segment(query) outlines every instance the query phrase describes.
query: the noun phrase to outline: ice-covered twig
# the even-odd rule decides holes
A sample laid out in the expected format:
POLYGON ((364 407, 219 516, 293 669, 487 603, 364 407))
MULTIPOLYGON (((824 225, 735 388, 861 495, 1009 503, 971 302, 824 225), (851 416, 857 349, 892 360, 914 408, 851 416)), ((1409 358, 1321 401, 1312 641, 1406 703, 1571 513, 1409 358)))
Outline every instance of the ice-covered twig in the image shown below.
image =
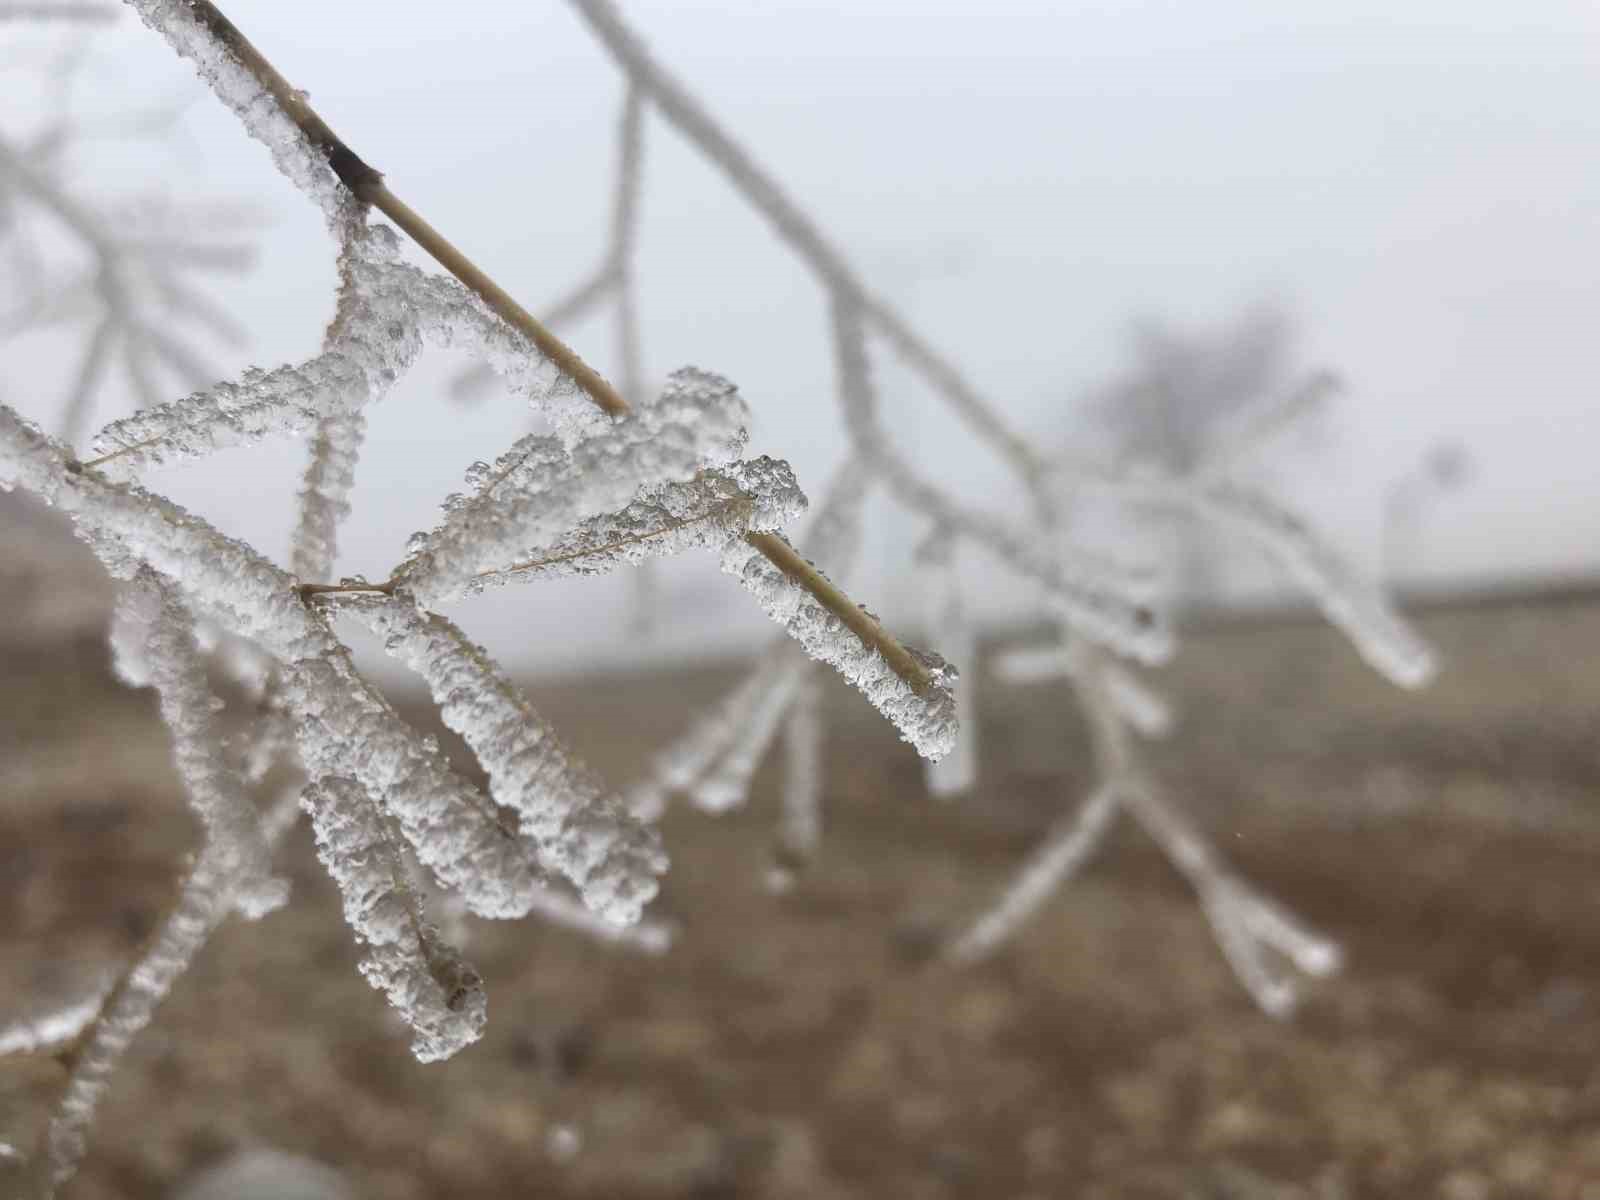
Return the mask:
POLYGON ((1017 872, 999 897, 946 946, 944 953, 948 960, 959 965, 974 962, 988 955, 1011 936, 1039 910, 1087 860, 1103 839, 1118 811, 1116 786, 1108 783, 1097 788, 1074 814, 1059 819, 1017 872))
POLYGON ((783 732, 783 776, 780 796, 781 812, 768 883, 775 890, 784 891, 815 855, 821 842, 823 822, 823 784, 827 763, 824 744, 825 730, 822 705, 822 681, 817 668, 810 668, 802 680, 790 708, 783 732))
POLYGON ((387 650, 424 678, 446 725, 462 735, 485 769, 496 802, 517 814, 521 834, 535 845, 542 867, 570 878, 592 910, 620 925, 632 923, 657 889, 656 877, 667 864, 654 831, 636 821, 590 769, 566 750, 553 730, 480 648, 443 617, 418 611, 403 594, 392 598, 370 596, 347 599, 342 606, 360 616, 382 640, 387 650))
POLYGON ((954 501, 916 471, 899 452, 877 417, 877 401, 867 357, 863 311, 856 301, 834 297, 832 308, 835 357, 840 379, 839 394, 854 448, 901 501, 952 535, 960 537, 1043 589, 1049 602, 1088 637, 1146 661, 1160 661, 1171 653, 1171 635, 1148 602, 1153 580, 1082 553, 1063 560, 1030 543, 1030 533, 1008 527, 1004 521, 954 501))
POLYGON ((806 505, 787 463, 764 457, 700 471, 690 481, 643 488, 637 498, 620 511, 587 518, 553 543, 526 552, 529 556, 500 569, 478 573, 474 582, 497 583, 543 577, 594 575, 697 547, 717 549, 753 530, 773 530, 787 523, 806 505))
POLYGON ((697 807, 709 812, 726 812, 747 800, 751 779, 813 668, 802 654, 775 655, 773 671, 762 673, 762 685, 745 694, 741 689, 739 711, 726 713, 729 735, 718 756, 686 790, 697 807))
POLYGON ((81 998, 33 1017, 0 1027, 0 1056, 27 1055, 49 1052, 74 1040, 92 1023, 102 1006, 111 984, 109 979, 81 998))
POLYGON ((968 791, 978 779, 978 761, 976 688, 977 640, 961 595, 962 580, 955 563, 956 541, 942 530, 936 530, 918 551, 916 569, 924 581, 923 592, 929 611, 926 626, 931 643, 938 644, 956 667, 966 673, 966 682, 956 692, 957 736, 951 752, 936 762, 924 763, 924 774, 931 795, 947 797, 968 791))
POLYGON ((259 918, 282 904, 287 897, 287 882, 271 877, 269 851, 260 827, 260 819, 241 775, 224 760, 221 740, 215 727, 215 713, 220 704, 208 685, 204 664, 192 633, 193 620, 168 583, 146 567, 122 588, 111 637, 120 674, 129 684, 156 688, 163 718, 173 738, 174 759, 190 803, 203 824, 207 842, 221 870, 230 877, 236 905, 246 917, 259 918))
POLYGON ((688 481, 701 469, 729 463, 743 450, 750 413, 733 384, 707 372, 687 369, 675 373, 658 402, 635 410, 570 447, 541 434, 524 437, 492 465, 478 464, 467 475, 473 494, 448 502, 444 519, 433 531, 413 538, 408 559, 394 575, 394 583, 412 590, 422 604, 431 605, 481 587, 482 577, 517 572, 517 564, 545 558, 540 549, 592 517, 625 508, 642 488, 688 481))
MULTIPOLYGON (((177 318, 194 315, 173 297, 198 295, 178 278, 183 272, 233 270, 248 264, 254 254, 249 246, 189 239, 176 241, 152 236, 145 230, 163 217, 160 208, 148 205, 128 213, 106 211, 79 198, 59 180, 48 156, 38 149, 21 150, 0 139, 0 195, 25 197, 34 209, 44 211, 86 251, 93 265, 75 282, 56 281, 50 291, 23 305, 12 331, 83 316, 90 331, 61 411, 59 431, 63 439, 74 444, 86 426, 93 400, 115 358, 121 363, 137 395, 147 404, 160 398, 157 365, 181 379, 208 382, 213 377, 201 356, 176 333, 177 318), (152 319, 153 310, 165 306, 171 315, 160 321, 152 319)), ((64 128, 57 141, 65 144, 72 134, 64 128)), ((21 241, 20 231, 10 230, 12 243, 21 241)))
POLYGON ((412 1052, 422 1063, 445 1059, 480 1037, 486 1018, 486 1001, 479 976, 429 923, 420 900, 407 878, 402 855, 380 801, 353 779, 328 776, 317 779, 305 793, 304 808, 311 816, 320 859, 341 890, 345 917, 363 947, 361 972, 372 986, 382 991, 413 1031, 412 1052))

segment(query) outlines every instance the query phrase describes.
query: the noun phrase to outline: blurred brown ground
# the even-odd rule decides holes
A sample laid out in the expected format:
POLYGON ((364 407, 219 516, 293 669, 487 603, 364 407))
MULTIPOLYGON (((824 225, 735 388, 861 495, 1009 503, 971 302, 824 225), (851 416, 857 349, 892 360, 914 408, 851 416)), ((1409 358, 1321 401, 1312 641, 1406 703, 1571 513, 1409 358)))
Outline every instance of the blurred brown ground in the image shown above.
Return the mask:
MULTIPOLYGON (((260 924, 229 922, 136 1045, 105 1103, 89 1159, 68 1200, 160 1198, 189 1173, 239 1147, 267 1145, 339 1165, 364 1197, 1178 1197, 1208 1200, 1369 1197, 1600 1199, 1600 763, 1594 743, 1600 688, 1600 596, 1574 594, 1436 609, 1423 619, 1448 661, 1439 683, 1416 696, 1389 689, 1329 630, 1308 620, 1217 625, 1196 632, 1167 681, 1183 722, 1157 756, 1163 776, 1246 875, 1346 945, 1349 965, 1285 1024, 1260 1016, 1231 978, 1186 887, 1138 832, 1124 825, 1101 857, 993 961, 960 973, 927 964, 930 941, 991 897, 1051 818, 1080 797, 1088 777, 1083 734, 1061 687, 1004 688, 982 677, 984 771, 978 794, 952 805, 927 799, 916 760, 854 695, 830 683, 828 825, 822 858, 788 896, 765 892, 777 774, 764 767, 752 808, 720 820, 675 808, 664 825, 674 867, 655 911, 683 923, 680 945, 661 961, 612 951, 534 922, 476 925, 469 954, 488 979, 491 1018, 485 1039, 447 1064, 422 1067, 354 966, 357 955, 302 827, 286 847, 294 899, 260 924)), ((0 1025, 47 996, 66 997, 134 945, 171 898, 194 831, 174 787, 152 698, 111 684, 98 640, 10 647, 0 668, 0 1025)), ((534 699, 576 746, 620 783, 735 676, 732 667, 529 687, 534 699)), ((60 1079, 50 1060, 0 1060, 0 1139, 27 1145, 60 1079)))

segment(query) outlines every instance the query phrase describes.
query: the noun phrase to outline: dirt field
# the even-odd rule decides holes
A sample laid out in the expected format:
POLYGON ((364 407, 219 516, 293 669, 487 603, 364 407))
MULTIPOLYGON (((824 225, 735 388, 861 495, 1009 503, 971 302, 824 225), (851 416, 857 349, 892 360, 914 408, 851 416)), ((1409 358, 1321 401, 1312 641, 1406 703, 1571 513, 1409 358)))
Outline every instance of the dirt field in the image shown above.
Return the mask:
MULTIPOLYGON (((927 799, 916 762, 856 697, 830 690, 829 828, 822 858, 790 895, 770 896, 762 884, 775 825, 769 766, 752 809, 720 820, 674 809, 664 827, 674 865, 656 912, 682 923, 680 945, 664 960, 611 951, 535 922, 475 925, 470 954, 489 982, 491 1019, 485 1039, 447 1064, 423 1067, 354 968, 355 952, 303 828, 286 847, 294 900, 260 924, 227 924, 133 1050, 109 1097, 73 1200, 163 1198, 184 1176, 240 1147, 270 1145, 337 1165, 370 1200, 511 1197, 1148 1197, 1233 1200, 1401 1197, 1600 1199, 1600 759, 1600 597, 1577 595, 1439 609, 1424 620, 1450 665, 1429 693, 1389 690, 1328 630, 1305 621, 1200 630, 1171 674, 1183 725, 1158 755, 1162 774, 1245 874, 1345 944, 1349 965, 1286 1024, 1259 1016, 1230 976, 1184 883, 1131 827, 1010 948, 963 973, 928 963, 939 935, 983 903, 1086 781, 1083 736, 1059 687, 983 688, 984 779, 976 796, 949 806, 927 799)), ((45 996, 68 996, 134 945, 171 896, 194 832, 173 786, 151 698, 109 685, 101 650, 93 643, 11 652, 0 681, 0 1026, 45 996)), ((733 674, 706 672, 529 688, 555 724, 620 782, 733 674)), ((61 1080, 54 1062, 0 1060, 0 1140, 28 1146, 61 1080)))

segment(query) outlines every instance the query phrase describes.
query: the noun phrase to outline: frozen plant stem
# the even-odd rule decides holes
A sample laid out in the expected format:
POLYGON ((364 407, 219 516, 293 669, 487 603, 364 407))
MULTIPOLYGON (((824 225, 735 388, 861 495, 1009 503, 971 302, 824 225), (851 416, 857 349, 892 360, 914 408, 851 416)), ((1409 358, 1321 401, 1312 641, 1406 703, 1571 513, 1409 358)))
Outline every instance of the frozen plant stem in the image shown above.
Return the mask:
MULTIPOLYGON (((513 299, 504 289, 386 186, 382 174, 360 158, 308 103, 305 93, 294 88, 211 0, 191 0, 189 7, 195 20, 223 46, 274 99, 282 111, 325 157, 329 166, 356 198, 382 212, 449 273, 481 298, 495 313, 528 338, 604 412, 619 417, 630 410, 624 397, 582 358, 513 299)), ((932 681, 927 671, 898 640, 775 534, 751 533, 746 540, 881 656, 918 695, 925 694, 932 681)), ((335 585, 302 584, 302 596, 346 589, 335 585)), ((386 591, 382 585, 360 591, 386 591)))

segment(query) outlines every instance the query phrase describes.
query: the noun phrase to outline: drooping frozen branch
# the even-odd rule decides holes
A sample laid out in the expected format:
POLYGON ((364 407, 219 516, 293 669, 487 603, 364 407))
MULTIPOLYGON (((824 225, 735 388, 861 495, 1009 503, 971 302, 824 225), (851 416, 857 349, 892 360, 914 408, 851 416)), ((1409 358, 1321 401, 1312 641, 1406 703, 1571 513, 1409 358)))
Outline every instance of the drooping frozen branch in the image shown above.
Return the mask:
POLYGON ((302 804, 311 816, 320 858, 341 891, 346 919, 363 946, 361 973, 375 989, 381 990, 413 1031, 412 1053, 423 1063, 446 1058, 480 1037, 486 1020, 486 1001, 480 978, 428 921, 421 902, 406 877, 402 854, 380 800, 354 779, 326 775, 308 788, 302 804))
POLYGON ((517 815, 520 833, 534 845, 542 868, 570 879, 593 910, 620 925, 632 924, 656 890, 656 877, 667 865, 655 832, 633 818, 593 772, 562 745, 556 733, 484 653, 443 617, 418 611, 404 594, 392 598, 368 596, 348 598, 342 606, 365 620, 389 652, 423 677, 446 725, 463 736, 487 772, 494 800, 517 815))
POLYGON ((237 906, 244 915, 257 919, 285 902, 287 883, 271 876, 269 850, 244 779, 225 759, 214 715, 220 704, 207 682, 205 665, 192 633, 193 620, 169 584, 146 567, 122 588, 110 638, 121 677, 134 686, 153 686, 159 697, 162 716, 172 736, 175 762, 191 807, 201 821, 219 868, 230 878, 237 906))

